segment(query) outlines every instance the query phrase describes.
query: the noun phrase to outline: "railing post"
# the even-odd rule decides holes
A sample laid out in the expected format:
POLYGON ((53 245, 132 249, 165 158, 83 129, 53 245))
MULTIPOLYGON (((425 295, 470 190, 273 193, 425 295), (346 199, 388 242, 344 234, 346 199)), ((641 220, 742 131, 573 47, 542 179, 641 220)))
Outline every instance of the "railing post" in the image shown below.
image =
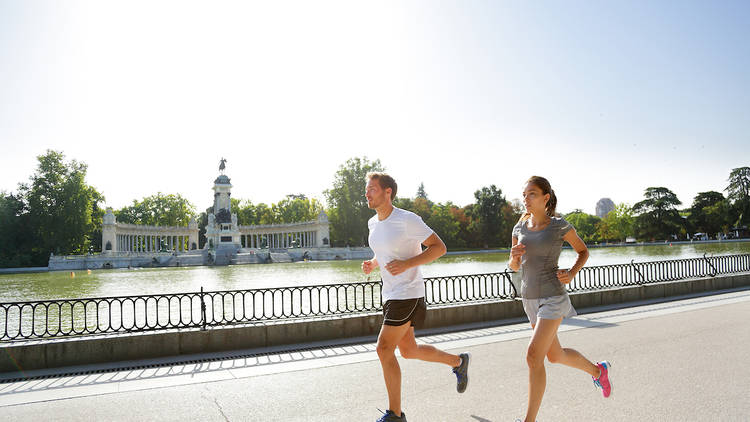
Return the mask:
POLYGON ((639 284, 644 284, 645 282, 644 278, 642 274, 636 265, 635 266, 634 260, 631 260, 631 265, 639 277, 639 280, 635 281, 639 284))
POLYGON ((707 262, 708 266, 712 269, 713 273, 709 273, 710 276, 715 278, 718 272, 716 268, 711 261, 707 258, 706 253, 705 252, 703 255, 704 260, 707 262))
POLYGON ((204 291, 202 285, 201 287, 200 297, 201 301, 201 317, 202 325, 201 330, 204 331, 206 330, 206 307, 204 299, 204 291))

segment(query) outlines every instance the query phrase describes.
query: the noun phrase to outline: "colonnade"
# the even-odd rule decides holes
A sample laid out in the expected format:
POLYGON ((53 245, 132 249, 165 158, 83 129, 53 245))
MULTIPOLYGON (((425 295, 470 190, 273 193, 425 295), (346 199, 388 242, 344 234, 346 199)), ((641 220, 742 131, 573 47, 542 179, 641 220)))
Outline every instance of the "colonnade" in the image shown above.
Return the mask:
POLYGON ((170 235, 166 236, 162 235, 136 234, 116 234, 117 247, 116 251, 129 252, 158 252, 164 249, 171 251, 173 250, 182 252, 190 250, 193 246, 189 245, 190 236, 178 235, 170 235))
POLYGON ((303 247, 317 247, 317 231, 306 231, 296 232, 269 233, 265 234, 245 234, 241 235, 241 241, 242 247, 251 248, 260 248, 264 247, 277 248, 290 248, 294 246, 296 241, 296 246, 303 247))

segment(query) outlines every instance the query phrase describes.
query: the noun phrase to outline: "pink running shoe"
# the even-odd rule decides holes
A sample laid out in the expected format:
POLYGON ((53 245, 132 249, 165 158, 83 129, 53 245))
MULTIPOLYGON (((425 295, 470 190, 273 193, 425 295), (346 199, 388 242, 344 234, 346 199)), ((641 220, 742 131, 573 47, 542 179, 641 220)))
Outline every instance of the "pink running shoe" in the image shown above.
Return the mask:
POLYGON ((611 395, 612 386, 611 381, 609 377, 608 370, 612 365, 606 361, 602 361, 596 364, 600 369, 600 374, 599 378, 591 378, 596 386, 602 389, 603 397, 607 398, 611 395))

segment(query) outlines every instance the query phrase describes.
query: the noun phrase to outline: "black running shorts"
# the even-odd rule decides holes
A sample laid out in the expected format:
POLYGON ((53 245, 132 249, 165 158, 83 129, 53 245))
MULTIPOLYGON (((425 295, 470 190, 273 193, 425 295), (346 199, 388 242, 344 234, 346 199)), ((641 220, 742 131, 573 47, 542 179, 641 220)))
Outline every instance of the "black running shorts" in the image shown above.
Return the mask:
POLYGON ((400 326, 408 322, 416 328, 420 328, 424 324, 426 313, 426 305, 424 297, 420 298, 399 300, 389 300, 383 305, 384 325, 396 326, 400 326))

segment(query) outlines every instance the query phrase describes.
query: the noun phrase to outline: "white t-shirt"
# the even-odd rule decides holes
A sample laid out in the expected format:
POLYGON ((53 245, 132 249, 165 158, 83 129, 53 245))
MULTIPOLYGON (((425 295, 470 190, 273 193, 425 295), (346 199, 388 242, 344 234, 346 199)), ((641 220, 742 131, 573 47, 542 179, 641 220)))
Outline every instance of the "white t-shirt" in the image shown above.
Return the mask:
POLYGON ((379 221, 377 214, 368 221, 369 233, 368 241, 381 270, 381 275, 383 282, 382 294, 383 302, 393 299, 408 299, 425 297, 424 281, 419 267, 413 267, 396 276, 392 275, 385 269, 385 265, 394 260, 406 260, 422 253, 421 243, 434 233, 417 214, 395 207, 386 220, 379 221))

